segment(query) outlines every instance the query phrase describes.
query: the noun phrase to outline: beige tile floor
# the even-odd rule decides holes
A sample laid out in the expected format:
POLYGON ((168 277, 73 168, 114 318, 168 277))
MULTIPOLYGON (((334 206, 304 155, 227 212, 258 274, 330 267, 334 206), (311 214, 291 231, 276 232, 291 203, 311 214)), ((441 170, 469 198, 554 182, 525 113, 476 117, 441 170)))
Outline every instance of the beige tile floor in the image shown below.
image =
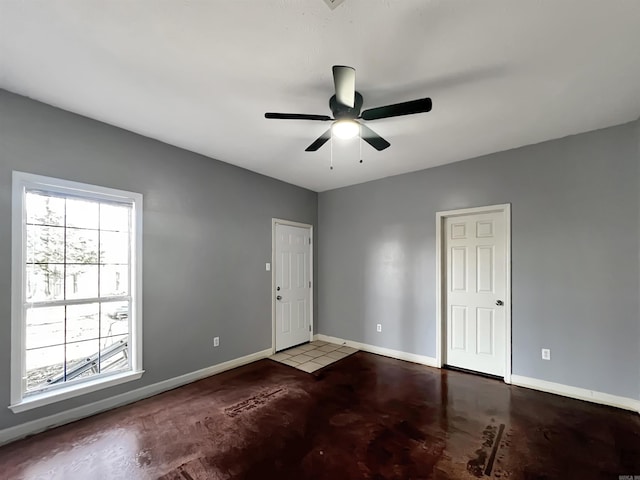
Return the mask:
POLYGON ((310 373, 359 351, 355 348, 319 341, 314 341, 275 354, 268 358, 304 371, 310 373))

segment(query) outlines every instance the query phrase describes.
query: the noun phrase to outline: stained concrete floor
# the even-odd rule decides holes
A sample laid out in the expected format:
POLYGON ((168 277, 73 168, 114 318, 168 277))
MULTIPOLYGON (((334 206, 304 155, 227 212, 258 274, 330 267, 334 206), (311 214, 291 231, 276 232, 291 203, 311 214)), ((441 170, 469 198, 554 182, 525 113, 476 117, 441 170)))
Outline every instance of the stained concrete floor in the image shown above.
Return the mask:
POLYGON ((208 479, 433 479, 498 478, 521 479, 618 479, 620 475, 640 475, 640 418, 637 414, 516 387, 469 374, 435 369, 366 353, 358 352, 311 374, 266 359, 0 448, 0 479, 146 479, 185 480, 208 479))

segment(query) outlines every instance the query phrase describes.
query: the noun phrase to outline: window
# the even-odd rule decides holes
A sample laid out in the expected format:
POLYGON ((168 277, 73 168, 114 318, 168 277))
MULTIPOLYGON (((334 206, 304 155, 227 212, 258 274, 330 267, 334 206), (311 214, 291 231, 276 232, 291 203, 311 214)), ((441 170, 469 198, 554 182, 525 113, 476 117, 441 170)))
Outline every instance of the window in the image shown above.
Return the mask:
POLYGON ((141 328, 141 252, 142 196, 138 194, 18 172, 13 173, 12 357, 12 411, 18 412, 138 378, 142 375, 141 328))

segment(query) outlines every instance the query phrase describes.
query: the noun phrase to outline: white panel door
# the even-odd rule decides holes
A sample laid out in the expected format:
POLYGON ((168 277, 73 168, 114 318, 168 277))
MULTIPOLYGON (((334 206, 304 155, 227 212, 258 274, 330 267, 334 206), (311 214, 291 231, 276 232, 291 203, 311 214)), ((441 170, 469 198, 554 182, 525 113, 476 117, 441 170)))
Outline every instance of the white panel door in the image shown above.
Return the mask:
POLYGON ((310 229, 280 224, 276 224, 275 249, 276 309, 276 352, 305 342, 310 341, 311 297, 311 260, 310 229))
POLYGON ((503 211, 470 215, 449 217, 445 219, 446 269, 445 273, 446 285, 446 364, 457 367, 504 377, 505 371, 505 318, 504 308, 506 288, 506 228, 503 211))

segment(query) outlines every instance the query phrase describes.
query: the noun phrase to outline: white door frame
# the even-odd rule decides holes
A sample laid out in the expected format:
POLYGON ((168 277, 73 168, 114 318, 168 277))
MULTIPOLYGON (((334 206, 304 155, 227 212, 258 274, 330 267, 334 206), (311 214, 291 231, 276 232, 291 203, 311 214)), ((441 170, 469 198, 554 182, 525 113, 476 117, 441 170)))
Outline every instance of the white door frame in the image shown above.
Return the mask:
POLYGON ((444 233, 443 225, 446 218, 467 215, 486 213, 502 212, 504 216, 506 236, 505 287, 504 311, 505 315, 505 369, 504 379, 505 383, 511 383, 511 279, 511 204, 500 204, 495 205, 446 211, 436 213, 436 323, 436 359, 437 367, 441 368, 443 364, 443 354, 446 344, 445 326, 446 316, 443 307, 445 303, 446 286, 443 285, 446 263, 443 259, 444 233))
POLYGON ((272 290, 272 353, 276 353, 276 276, 276 225, 284 225, 309 229, 311 242, 310 249, 310 276, 311 280, 310 299, 310 330, 309 341, 313 341, 313 331, 314 319, 313 315, 314 309, 314 280, 313 267, 314 263, 313 250, 314 243, 313 238, 313 225, 304 223, 275 218, 272 218, 272 258, 271 262, 272 290))

